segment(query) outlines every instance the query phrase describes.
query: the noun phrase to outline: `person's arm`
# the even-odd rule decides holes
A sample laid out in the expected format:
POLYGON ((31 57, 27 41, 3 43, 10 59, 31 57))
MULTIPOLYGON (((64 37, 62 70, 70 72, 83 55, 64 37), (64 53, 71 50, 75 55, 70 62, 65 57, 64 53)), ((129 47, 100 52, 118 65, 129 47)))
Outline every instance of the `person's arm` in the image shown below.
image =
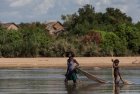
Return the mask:
POLYGON ((120 78, 120 79, 124 84, 124 82, 121 76, 120 71, 118 68, 118 74, 120 78))
POLYGON ((117 68, 117 65, 116 67, 113 59, 111 61, 113 62, 112 66, 113 68, 117 68))
POLYGON ((76 64, 75 68, 76 67, 80 66, 79 65, 79 64, 76 60, 75 58, 74 61, 76 64))
POLYGON ((115 60, 111 59, 112 62, 115 62, 113 61, 115 60))
POLYGON ((65 75, 67 75, 69 71, 69 67, 68 64, 69 63, 67 59, 67 70, 65 75))

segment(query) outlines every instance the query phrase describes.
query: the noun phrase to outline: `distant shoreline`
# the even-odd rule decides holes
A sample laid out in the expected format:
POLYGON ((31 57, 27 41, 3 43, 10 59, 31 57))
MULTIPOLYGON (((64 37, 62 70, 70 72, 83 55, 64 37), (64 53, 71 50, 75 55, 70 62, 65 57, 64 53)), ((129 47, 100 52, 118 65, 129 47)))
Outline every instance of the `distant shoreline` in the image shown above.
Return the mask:
MULTIPOLYGON (((0 58, 0 68, 66 68, 66 63, 67 59, 65 56, 64 58, 60 57, 61 58, 55 57, 49 57, 47 58, 0 58)), ((112 57, 75 57, 75 59, 79 62, 81 67, 84 68, 101 67, 101 68, 103 67, 108 68, 112 66, 112 62, 111 61, 112 57)), ((120 67, 134 67, 132 68, 140 67, 140 57, 113 57, 113 59, 114 59, 118 58, 120 61, 120 67)))

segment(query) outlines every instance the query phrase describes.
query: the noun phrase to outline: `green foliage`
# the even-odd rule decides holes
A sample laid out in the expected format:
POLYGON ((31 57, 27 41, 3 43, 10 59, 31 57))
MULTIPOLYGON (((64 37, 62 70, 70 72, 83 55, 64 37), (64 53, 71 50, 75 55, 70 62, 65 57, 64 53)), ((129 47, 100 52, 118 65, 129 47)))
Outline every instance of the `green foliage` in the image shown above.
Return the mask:
POLYGON ((104 14, 106 18, 107 22, 112 23, 110 24, 123 23, 131 23, 132 21, 131 17, 129 17, 124 13, 123 13, 118 9, 111 8, 107 8, 106 11, 106 13, 104 14))
POLYGON ((102 42, 101 46, 102 50, 101 51, 103 56, 107 56, 105 55, 110 56, 111 56, 111 52, 115 53, 114 54, 114 55, 119 56, 121 56, 126 54, 127 47, 126 49, 125 43, 124 45, 122 40, 121 42, 121 40, 115 33, 111 32, 106 32, 106 34, 105 34, 103 39, 102 42))
POLYGON ((53 36, 49 35, 48 31, 45 30, 45 24, 39 22, 29 23, 20 23, 19 27, 20 27, 18 31, 10 30, 8 30, 4 29, 0 24, 0 57, 39 57, 37 56, 46 57, 64 57, 67 52, 71 52, 71 51, 77 55, 75 56, 111 56, 112 52, 113 52, 115 56, 122 56, 139 55, 140 53, 140 22, 136 23, 137 24, 132 23, 132 19, 124 13, 119 10, 120 9, 111 8, 107 8, 105 12, 103 13, 99 12, 95 12, 95 10, 93 6, 88 4, 80 8, 79 8, 77 12, 72 14, 62 15, 62 19, 64 22, 63 24, 66 29, 66 31, 62 33, 57 36, 53 36))
POLYGON ((136 23, 135 26, 139 31, 140 33, 140 21, 136 23))
POLYGON ((68 18, 67 19, 63 19, 64 21, 64 27, 65 25, 68 29, 66 30, 69 31, 68 35, 75 36, 79 35, 77 36, 80 38, 81 36, 85 36, 89 33, 93 31, 95 31, 101 33, 101 39, 102 41, 99 46, 89 41, 87 46, 85 43, 83 48, 82 44, 77 44, 79 49, 81 48, 81 50, 79 51, 77 50, 77 54, 79 53, 83 55, 84 53, 90 54, 86 56, 109 56, 111 51, 113 51, 116 56, 135 55, 140 54, 140 38, 137 36, 139 36, 140 26, 139 21, 136 25, 132 23, 132 18, 128 16, 124 13, 119 10, 120 9, 111 8, 107 8, 105 13, 100 13, 102 12, 96 13, 93 6, 87 4, 78 10, 77 14, 75 13, 70 15, 70 14, 65 16, 63 15, 64 18, 68 18), (79 52, 81 51, 83 51, 83 54, 79 52), (91 52, 96 52, 96 54, 94 54, 91 52), (72 19, 69 18, 74 18, 72 19))
POLYGON ((0 32, 0 37, 1 35, 0 40, 1 49, 0 47, 1 54, 2 56, 7 57, 11 57, 18 56, 20 51, 20 48, 22 44, 21 33, 13 30, 7 31, 5 29, 1 29, 0 32))
POLYGON ((41 25, 35 24, 25 24, 28 26, 23 25, 23 28, 21 25, 21 29, 20 27, 19 31, 10 30, 2 29, 1 27, 0 32, 0 53, 1 53, 0 55, 4 57, 28 57, 45 56, 49 56, 48 51, 49 47, 49 43, 50 44, 52 40, 50 35, 47 35, 49 34, 45 32, 41 25))
POLYGON ((75 13, 71 15, 62 15, 62 19, 64 20, 64 26, 68 28, 67 29, 70 33, 68 34, 75 34, 80 36, 86 34, 88 30, 92 29, 93 28, 92 26, 95 22, 94 23, 95 18, 94 7, 91 7, 93 6, 87 4, 87 6, 86 4, 83 8, 79 8, 78 13, 78 14, 75 13))

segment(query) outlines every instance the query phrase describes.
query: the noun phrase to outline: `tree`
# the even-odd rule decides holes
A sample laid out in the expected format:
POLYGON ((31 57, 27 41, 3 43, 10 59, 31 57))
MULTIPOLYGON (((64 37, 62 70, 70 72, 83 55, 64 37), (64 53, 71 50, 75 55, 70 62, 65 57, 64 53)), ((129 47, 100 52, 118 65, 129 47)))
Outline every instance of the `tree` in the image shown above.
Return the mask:
POLYGON ((111 8, 106 8, 106 13, 105 14, 107 18, 107 19, 111 24, 122 23, 132 23, 132 18, 128 16, 124 13, 121 12, 120 9, 115 8, 117 9, 111 8))
POLYGON ((130 51, 129 54, 134 54, 132 53, 137 54, 138 54, 139 48, 140 50, 140 45, 139 40, 140 42, 139 32, 137 28, 135 26, 126 24, 119 24, 117 27, 117 29, 116 34, 120 37, 122 42, 124 43, 122 44, 125 44, 129 50, 130 51))
POLYGON ((127 47, 124 43, 123 45, 123 42, 115 33, 111 32, 105 32, 107 33, 102 36, 104 37, 102 41, 101 48, 102 49, 101 52, 104 57, 104 55, 107 56, 105 55, 110 56, 112 52, 113 52, 115 56, 122 56, 127 54, 127 47))
POLYGON ((140 21, 138 21, 135 25, 136 27, 139 31, 140 33, 140 21))
POLYGON ((88 4, 86 5, 82 8, 79 8, 78 13, 78 14, 75 13, 71 15, 65 15, 67 16, 62 15, 62 19, 64 20, 64 25, 70 33, 71 34, 75 34, 81 36, 79 35, 83 35, 87 33, 86 31, 87 31, 93 28, 93 25, 96 20, 95 19, 95 14, 94 7, 92 7, 92 6, 88 4))

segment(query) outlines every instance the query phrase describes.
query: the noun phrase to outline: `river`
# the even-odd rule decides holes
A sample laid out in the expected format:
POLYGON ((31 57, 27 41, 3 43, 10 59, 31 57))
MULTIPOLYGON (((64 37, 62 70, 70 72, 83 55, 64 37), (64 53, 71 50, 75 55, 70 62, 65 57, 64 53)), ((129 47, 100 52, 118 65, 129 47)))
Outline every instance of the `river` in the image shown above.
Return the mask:
MULTIPOLYGON (((68 81, 70 82, 67 84, 64 83, 64 80, 65 76, 64 76, 66 69, 60 68, 48 68, 44 69, 0 69, 0 94, 140 94, 140 69, 138 68, 129 69, 131 68, 120 69, 123 76, 123 78, 131 81, 135 83, 131 85, 124 85, 116 86, 116 87, 112 84, 99 84, 95 82, 90 80, 83 75, 79 73, 78 76, 78 83, 77 85, 73 85, 72 81, 68 81)), ((88 69, 83 69, 103 79, 108 81, 112 81, 111 68, 104 68, 100 69, 96 68, 97 69, 93 68, 88 69)))

